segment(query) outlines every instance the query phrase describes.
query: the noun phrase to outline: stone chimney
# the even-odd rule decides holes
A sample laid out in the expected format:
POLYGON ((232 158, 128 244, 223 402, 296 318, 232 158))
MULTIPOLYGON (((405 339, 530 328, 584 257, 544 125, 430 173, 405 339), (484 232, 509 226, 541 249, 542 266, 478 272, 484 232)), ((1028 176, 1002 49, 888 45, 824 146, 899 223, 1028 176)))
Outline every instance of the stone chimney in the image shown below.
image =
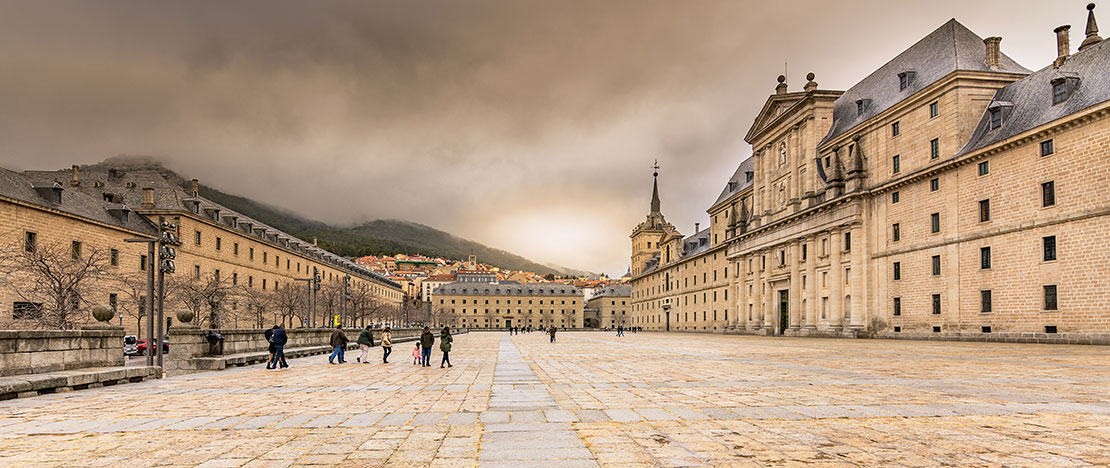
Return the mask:
POLYGON ((996 36, 985 38, 984 41, 986 52, 986 63, 989 68, 993 70, 997 70, 1001 68, 1001 60, 1000 43, 1003 38, 996 36))
POLYGON ((1069 33, 1070 35, 1070 25, 1063 25, 1053 29, 1056 34, 1057 46, 1057 51, 1058 55, 1053 64, 1055 68, 1059 68, 1065 61, 1070 54, 1069 33))
POLYGON ((199 183, 198 179, 195 178, 191 180, 191 193, 193 198, 199 197, 199 183))
POLYGON ((777 94, 785 94, 787 91, 787 84, 785 83, 786 79, 785 75, 779 75, 777 79, 778 83, 775 89, 777 94))
POLYGON ((318 246, 318 241, 317 237, 313 237, 313 244, 314 246, 318 246))
POLYGON ((72 165, 71 186, 78 186, 80 182, 79 179, 79 165, 72 165))
POLYGON ((1102 41, 1102 39, 1098 34, 1098 29, 1093 11, 1095 7, 1094 3, 1087 4, 1088 15, 1086 27, 1085 31, 1086 37, 1079 47, 1079 51, 1081 51, 1088 47, 1096 44, 1102 41))
POLYGON ((146 187, 142 189, 142 198, 141 207, 149 209, 155 207, 155 196, 153 187, 146 187))
POLYGON ((812 92, 816 90, 819 85, 814 81, 815 77, 815 73, 811 72, 806 75, 807 82, 804 86, 804 91, 808 93, 808 92, 812 92))
POLYGON ((695 223, 695 227, 694 234, 697 234, 699 231, 700 233, 700 223, 695 223))

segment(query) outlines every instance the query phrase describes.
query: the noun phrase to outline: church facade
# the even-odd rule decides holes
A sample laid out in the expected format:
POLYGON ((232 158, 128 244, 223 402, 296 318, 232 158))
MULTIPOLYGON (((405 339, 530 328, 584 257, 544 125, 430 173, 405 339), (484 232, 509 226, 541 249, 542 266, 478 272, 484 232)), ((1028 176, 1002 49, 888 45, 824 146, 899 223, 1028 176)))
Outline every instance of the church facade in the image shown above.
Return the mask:
POLYGON ((783 76, 745 136, 753 155, 741 163, 716 202, 708 210, 710 228, 685 237, 662 219, 656 185, 650 215, 632 233, 633 321, 648 329, 765 334, 1110 343, 1110 255, 1098 245, 1110 231, 1110 86, 1110 46, 1099 37, 1092 9, 1079 50, 1072 55, 1067 27, 1056 28, 1058 58, 1038 71, 1030 71, 1000 52, 1001 37, 981 38, 955 20, 946 23, 845 91, 820 90, 811 73, 801 91, 790 92, 783 76), (702 321, 687 323, 691 314, 702 321))

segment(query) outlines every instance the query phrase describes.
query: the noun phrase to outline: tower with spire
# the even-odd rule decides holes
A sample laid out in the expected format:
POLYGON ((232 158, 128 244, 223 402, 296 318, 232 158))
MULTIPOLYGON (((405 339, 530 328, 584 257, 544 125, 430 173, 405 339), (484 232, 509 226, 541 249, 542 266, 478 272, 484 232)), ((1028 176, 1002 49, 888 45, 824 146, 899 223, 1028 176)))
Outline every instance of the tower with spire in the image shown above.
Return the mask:
POLYGON ((665 219, 661 211, 661 204, 658 186, 659 166, 657 160, 653 166, 653 186, 649 212, 645 220, 635 227, 630 237, 632 242, 631 271, 632 276, 638 275, 644 271, 650 261, 655 257, 657 262, 660 252, 660 243, 666 235, 672 233, 677 234, 677 230, 669 223, 665 219))

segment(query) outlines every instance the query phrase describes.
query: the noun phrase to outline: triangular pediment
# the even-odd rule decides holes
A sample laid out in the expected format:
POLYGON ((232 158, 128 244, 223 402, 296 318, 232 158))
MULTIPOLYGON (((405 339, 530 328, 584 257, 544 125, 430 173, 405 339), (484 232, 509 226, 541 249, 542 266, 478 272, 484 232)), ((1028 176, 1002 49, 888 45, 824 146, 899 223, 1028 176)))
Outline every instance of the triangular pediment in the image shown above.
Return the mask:
POLYGON ((793 92, 795 93, 775 94, 770 96, 761 110, 755 119, 747 134, 745 140, 750 143, 753 136, 759 133, 769 126, 796 104, 801 101, 806 97, 807 93, 803 92, 793 92))

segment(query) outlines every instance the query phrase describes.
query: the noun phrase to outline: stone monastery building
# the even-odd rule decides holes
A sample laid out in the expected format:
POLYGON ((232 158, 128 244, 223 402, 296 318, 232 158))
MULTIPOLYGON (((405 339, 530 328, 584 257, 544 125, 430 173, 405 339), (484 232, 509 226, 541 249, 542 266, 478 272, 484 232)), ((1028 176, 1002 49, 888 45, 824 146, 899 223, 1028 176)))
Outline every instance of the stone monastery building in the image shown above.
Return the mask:
POLYGON ((1073 55, 1067 25, 1056 29, 1058 59, 1034 72, 1000 52, 1001 37, 981 38, 955 20, 948 21, 846 91, 820 90, 811 72, 802 90, 790 92, 783 76, 745 136, 753 155, 741 163, 709 210, 709 225, 686 237, 663 218, 656 179, 648 217, 632 231, 632 324, 644 329, 791 335, 870 336, 956 339, 1110 343, 1110 254, 1105 247, 1110 226, 1110 43, 1100 38, 1091 4, 1082 41, 1073 55))

